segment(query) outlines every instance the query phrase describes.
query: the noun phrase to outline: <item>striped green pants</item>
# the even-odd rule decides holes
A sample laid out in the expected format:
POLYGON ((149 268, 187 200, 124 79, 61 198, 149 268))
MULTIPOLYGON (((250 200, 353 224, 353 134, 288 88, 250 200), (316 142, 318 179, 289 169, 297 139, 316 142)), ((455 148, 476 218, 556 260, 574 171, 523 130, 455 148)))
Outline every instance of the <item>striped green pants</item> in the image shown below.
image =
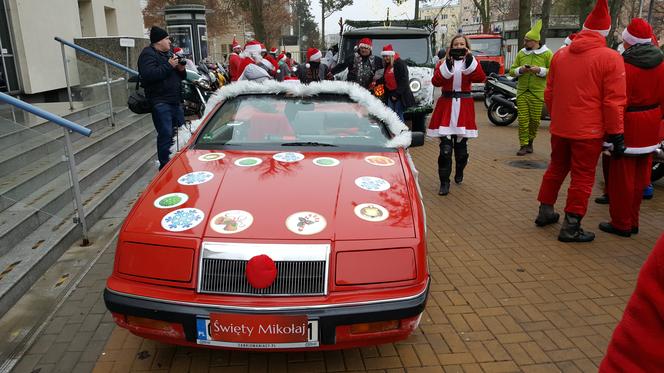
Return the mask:
POLYGON ((519 141, 521 146, 526 145, 536 137, 539 126, 540 125, 541 115, 544 103, 543 98, 539 98, 530 92, 525 92, 517 97, 518 118, 519 132, 519 141))

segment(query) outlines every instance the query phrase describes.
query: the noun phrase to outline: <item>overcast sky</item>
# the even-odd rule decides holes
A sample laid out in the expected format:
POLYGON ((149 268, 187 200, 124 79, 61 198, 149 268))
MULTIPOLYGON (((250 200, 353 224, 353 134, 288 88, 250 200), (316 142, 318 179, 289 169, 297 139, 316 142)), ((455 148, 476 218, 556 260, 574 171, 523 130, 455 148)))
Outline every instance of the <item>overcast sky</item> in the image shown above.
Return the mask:
MULTIPOLYGON (((339 32, 338 22, 340 17, 344 19, 357 20, 374 20, 385 19, 387 8, 390 8, 390 19, 400 19, 413 18, 415 0, 409 0, 400 6, 398 6, 391 0, 355 0, 353 4, 333 14, 326 20, 325 27, 326 34, 334 34, 339 32)), ((311 0, 312 12, 316 21, 320 26, 321 18, 321 9, 319 0, 311 0)), ((432 1, 432 4, 441 3, 442 1, 432 1)))

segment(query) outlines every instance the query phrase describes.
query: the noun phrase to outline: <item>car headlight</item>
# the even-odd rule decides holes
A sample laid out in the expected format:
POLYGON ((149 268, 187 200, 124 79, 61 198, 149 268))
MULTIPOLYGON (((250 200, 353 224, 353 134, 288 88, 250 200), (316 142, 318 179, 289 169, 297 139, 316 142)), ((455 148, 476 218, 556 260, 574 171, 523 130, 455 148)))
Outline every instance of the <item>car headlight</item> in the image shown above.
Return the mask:
POLYGON ((197 85, 206 90, 208 90, 210 89, 210 85, 208 81, 203 79, 200 79, 196 81, 197 85))
POLYGON ((123 241, 118 246, 117 250, 119 251, 117 259, 118 267, 118 271, 123 274, 157 280, 181 282, 188 282, 192 279, 194 255, 194 249, 180 247, 160 246, 140 243, 123 241))
POLYGON ((417 93, 422 87, 421 81, 418 79, 415 78, 410 80, 409 85, 410 88, 413 93, 417 93))
POLYGON ((415 254, 412 248, 396 248, 394 249, 355 251, 346 251, 337 253, 336 258, 336 270, 335 283, 338 285, 359 285, 385 283, 413 280, 417 277, 417 270, 415 254))

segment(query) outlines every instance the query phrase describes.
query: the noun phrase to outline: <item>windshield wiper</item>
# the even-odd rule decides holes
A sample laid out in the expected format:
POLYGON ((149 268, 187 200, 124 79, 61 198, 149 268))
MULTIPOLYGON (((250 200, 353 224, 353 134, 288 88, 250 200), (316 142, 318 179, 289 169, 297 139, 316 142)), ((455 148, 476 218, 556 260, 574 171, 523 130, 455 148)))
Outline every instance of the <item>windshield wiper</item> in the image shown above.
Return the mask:
POLYGON ((327 143, 315 142, 290 142, 288 143, 282 143, 281 146, 319 146, 332 147, 336 147, 337 145, 327 143))

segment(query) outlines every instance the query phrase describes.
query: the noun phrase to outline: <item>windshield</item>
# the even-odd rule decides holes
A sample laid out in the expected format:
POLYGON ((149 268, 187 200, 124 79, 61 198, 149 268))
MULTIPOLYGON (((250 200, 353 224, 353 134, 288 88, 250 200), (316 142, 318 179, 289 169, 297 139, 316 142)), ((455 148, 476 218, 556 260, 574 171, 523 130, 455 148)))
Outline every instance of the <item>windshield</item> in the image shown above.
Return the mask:
MULTIPOLYGON (((430 63, 429 54, 429 45, 427 37, 407 38, 381 38, 371 37, 373 44, 372 46, 373 54, 380 56, 380 53, 385 45, 392 44, 394 51, 398 53, 409 65, 421 65, 430 63)), ((364 36, 358 36, 343 36, 343 57, 346 58, 354 53, 353 49, 364 36)))
POLYGON ((346 145, 384 147, 390 135, 383 123, 368 113, 365 107, 352 101, 348 97, 339 95, 322 95, 308 98, 292 97, 281 95, 246 95, 228 99, 208 122, 197 140, 197 144, 210 148, 217 146, 250 145, 289 146, 323 146, 338 147, 346 145))
POLYGON ((469 40, 473 54, 477 56, 501 56, 501 39, 497 38, 488 38, 486 39, 469 39, 469 40))

